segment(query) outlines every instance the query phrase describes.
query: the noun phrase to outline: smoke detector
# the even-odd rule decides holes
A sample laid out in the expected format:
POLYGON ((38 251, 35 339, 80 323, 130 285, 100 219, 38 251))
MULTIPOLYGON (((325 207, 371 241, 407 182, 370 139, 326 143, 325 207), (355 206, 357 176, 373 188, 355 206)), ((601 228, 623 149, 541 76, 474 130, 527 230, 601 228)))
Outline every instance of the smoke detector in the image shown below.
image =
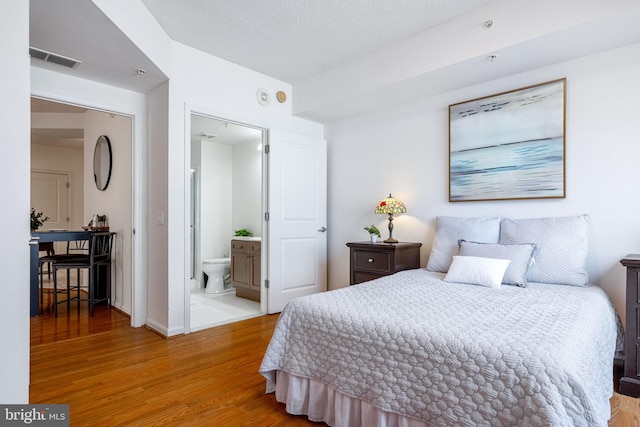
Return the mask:
POLYGON ((29 55, 34 58, 42 60, 46 62, 54 63, 60 65, 73 69, 83 62, 77 60, 50 52, 40 49, 32 47, 29 47, 29 55))

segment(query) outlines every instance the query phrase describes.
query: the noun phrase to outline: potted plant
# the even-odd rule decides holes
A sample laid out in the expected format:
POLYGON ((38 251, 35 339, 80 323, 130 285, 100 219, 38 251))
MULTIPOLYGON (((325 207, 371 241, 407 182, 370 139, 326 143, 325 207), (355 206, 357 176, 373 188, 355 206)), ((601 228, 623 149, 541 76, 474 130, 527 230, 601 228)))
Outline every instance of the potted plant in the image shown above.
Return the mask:
POLYGON ((380 231, 378 229, 373 223, 371 226, 365 227, 363 228, 370 234, 371 242, 372 243, 376 243, 378 237, 381 237, 380 231))
POLYGON ((102 229, 106 227, 107 227, 107 215, 103 215, 97 214, 93 216, 92 224, 92 228, 97 229, 102 229))
POLYGON ((38 212, 36 213, 34 208, 31 208, 30 214, 31 230, 32 231, 37 231, 44 223, 46 221, 50 218, 48 217, 43 217, 43 212, 38 212))
POLYGON ((241 236, 248 237, 252 236, 252 233, 247 229, 238 229, 240 230, 235 230, 235 236, 241 236))

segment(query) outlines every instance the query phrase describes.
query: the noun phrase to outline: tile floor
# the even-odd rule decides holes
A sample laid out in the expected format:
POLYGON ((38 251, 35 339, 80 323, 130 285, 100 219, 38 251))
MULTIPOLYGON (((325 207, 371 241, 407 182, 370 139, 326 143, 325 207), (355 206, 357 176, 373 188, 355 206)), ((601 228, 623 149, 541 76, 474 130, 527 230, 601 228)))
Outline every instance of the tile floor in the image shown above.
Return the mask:
POLYGON ((230 291, 217 294, 208 294, 204 293, 204 289, 191 289, 191 330, 192 332, 261 315, 260 308, 260 303, 244 298, 235 297, 235 289, 230 291))

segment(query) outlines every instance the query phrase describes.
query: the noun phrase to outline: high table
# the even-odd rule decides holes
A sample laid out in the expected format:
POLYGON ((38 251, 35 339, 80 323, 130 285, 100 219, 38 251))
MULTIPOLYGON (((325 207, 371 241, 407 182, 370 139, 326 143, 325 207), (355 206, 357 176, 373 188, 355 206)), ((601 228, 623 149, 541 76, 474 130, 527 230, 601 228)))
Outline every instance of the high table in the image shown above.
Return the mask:
POLYGON ((39 313, 39 243, 62 241, 91 240, 91 231, 86 231, 80 230, 78 231, 54 231, 32 232, 32 238, 30 244, 30 316, 37 316, 39 313))

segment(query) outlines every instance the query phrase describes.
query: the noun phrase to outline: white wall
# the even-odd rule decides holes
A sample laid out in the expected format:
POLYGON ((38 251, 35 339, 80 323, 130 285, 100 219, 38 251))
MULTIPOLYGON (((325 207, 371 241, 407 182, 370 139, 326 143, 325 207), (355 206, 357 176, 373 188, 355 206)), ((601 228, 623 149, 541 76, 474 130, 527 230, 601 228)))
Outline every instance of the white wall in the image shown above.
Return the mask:
POLYGON ((639 108, 640 90, 637 79, 640 74, 640 44, 627 47, 462 89, 401 106, 334 123, 327 127, 329 176, 329 285, 332 290, 348 284, 349 255, 345 242, 367 239, 363 227, 374 222, 383 232, 383 237, 388 233, 386 217, 372 213, 376 203, 390 192, 406 203, 408 212, 394 219, 394 235, 398 240, 422 242, 421 266, 426 264, 433 234, 434 218, 439 215, 470 216, 497 215, 518 218, 586 214, 591 216, 589 271, 591 282, 602 285, 624 317, 625 273, 619 262, 626 254, 640 251, 640 201, 633 186, 637 183, 640 146, 638 139, 640 132, 639 108), (448 203, 448 105, 563 77, 567 77, 566 162, 566 199, 448 203))
POLYGON ((151 92, 148 96, 148 119, 149 139, 147 143, 147 155, 145 162, 148 168, 147 208, 148 216, 145 223, 148 227, 147 248, 149 257, 145 259, 148 273, 147 294, 147 309, 146 324, 156 330, 166 334, 165 326, 168 322, 168 289, 167 266, 169 262, 168 235, 167 223, 170 219, 167 208, 168 180, 168 153, 167 149, 168 133, 168 102, 169 84, 165 83, 151 92))
POLYGON ((232 224, 232 212, 231 205, 233 197, 232 186, 232 165, 233 149, 231 145, 202 140, 201 145, 202 149, 201 178, 201 192, 200 196, 201 206, 201 231, 200 235, 201 243, 201 259, 206 259, 228 257, 230 252, 230 240, 232 224))
POLYGON ((85 191, 83 224, 87 224, 94 214, 107 215, 110 231, 117 233, 114 243, 112 287, 112 305, 129 314, 132 310, 132 211, 132 121, 131 117, 89 110, 85 113, 84 168, 85 191), (106 135, 110 140, 112 155, 112 166, 111 177, 107 187, 103 192, 96 188, 93 172, 93 160, 96 141, 102 135, 106 135))
POLYGON ((30 116, 28 43, 29 37, 29 3, 19 0, 3 2, 0 23, 4 36, 0 38, 0 50, 6 63, 12 65, 3 69, 3 77, 0 81, 0 89, 3 99, 11 102, 0 102, 0 145, 2 152, 0 159, 0 178, 4 184, 1 191, 2 200, 10 201, 10 208, 3 209, 2 220, 4 225, 0 247, 3 269, 3 285, 0 289, 0 335, 2 339, 2 362, 0 366, 0 401, 4 404, 25 404, 29 402, 29 339, 30 333, 29 310, 30 293, 29 284, 29 253, 30 225, 28 219, 30 208, 29 192, 30 182, 30 116))
POLYGON ((261 142, 260 138, 255 140, 241 143, 233 145, 233 221, 232 230, 247 229, 251 231, 254 237, 262 236, 262 151, 256 149, 261 142))

